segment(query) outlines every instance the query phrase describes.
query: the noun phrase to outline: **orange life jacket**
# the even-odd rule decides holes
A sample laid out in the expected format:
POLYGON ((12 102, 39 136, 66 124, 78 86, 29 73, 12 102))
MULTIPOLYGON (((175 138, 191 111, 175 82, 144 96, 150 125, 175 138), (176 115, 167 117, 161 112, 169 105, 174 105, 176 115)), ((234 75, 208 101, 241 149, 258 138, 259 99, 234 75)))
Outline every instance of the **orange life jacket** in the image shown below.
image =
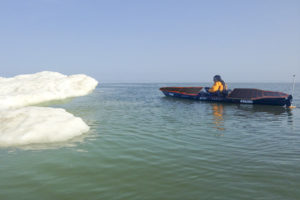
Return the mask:
POLYGON ((216 81, 218 82, 215 82, 213 86, 209 89, 209 93, 210 92, 214 93, 212 92, 218 92, 218 91, 222 92, 223 90, 227 90, 227 86, 225 83, 225 88, 223 85, 221 81, 216 81))

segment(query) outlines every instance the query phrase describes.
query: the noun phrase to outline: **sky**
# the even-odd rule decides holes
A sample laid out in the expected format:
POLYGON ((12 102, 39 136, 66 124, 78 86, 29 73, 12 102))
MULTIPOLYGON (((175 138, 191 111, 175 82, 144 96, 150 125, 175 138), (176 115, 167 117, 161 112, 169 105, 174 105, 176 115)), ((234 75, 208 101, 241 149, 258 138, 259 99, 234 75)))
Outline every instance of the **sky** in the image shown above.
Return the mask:
POLYGON ((220 74, 226 82, 291 82, 293 73, 297 75, 295 80, 300 81, 300 0, 294 0, 25 0, 0 0, 0 77, 6 77, 43 71, 55 71, 65 74, 74 74, 83 73, 93 77, 101 83, 109 83, 188 82, 212 82, 213 75, 220 74))

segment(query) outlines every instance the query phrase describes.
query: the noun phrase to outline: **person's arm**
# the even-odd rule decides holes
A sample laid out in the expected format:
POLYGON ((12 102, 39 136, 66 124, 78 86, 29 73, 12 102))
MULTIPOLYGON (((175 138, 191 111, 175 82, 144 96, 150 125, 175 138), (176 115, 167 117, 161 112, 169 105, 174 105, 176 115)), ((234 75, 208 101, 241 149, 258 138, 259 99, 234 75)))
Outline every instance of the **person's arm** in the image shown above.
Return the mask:
POLYGON ((218 82, 215 82, 213 86, 209 89, 209 92, 213 92, 211 93, 216 92, 217 92, 219 88, 218 82))

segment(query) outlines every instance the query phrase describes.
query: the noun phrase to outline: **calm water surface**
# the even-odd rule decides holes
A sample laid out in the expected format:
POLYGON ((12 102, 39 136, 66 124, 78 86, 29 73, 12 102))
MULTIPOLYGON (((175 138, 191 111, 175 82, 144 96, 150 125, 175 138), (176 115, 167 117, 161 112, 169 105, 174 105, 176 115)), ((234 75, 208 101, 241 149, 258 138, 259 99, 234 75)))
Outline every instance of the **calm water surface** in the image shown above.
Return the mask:
MULTIPOLYGON (((296 110, 288 111, 280 107, 210 103, 176 99, 164 97, 158 88, 164 86, 206 86, 211 84, 102 84, 91 95, 61 102, 53 102, 50 106, 64 108, 75 115, 81 117, 92 129, 82 137, 60 144, 4 148, 0 149, 0 199, 29 199, 33 200, 62 199, 82 200, 95 199, 205 199, 246 199, 295 200, 300 198, 300 84, 296 84, 295 99, 296 110)), ((230 88, 239 87, 248 87, 290 92, 291 85, 282 83, 266 84, 237 84, 229 84, 230 88)))

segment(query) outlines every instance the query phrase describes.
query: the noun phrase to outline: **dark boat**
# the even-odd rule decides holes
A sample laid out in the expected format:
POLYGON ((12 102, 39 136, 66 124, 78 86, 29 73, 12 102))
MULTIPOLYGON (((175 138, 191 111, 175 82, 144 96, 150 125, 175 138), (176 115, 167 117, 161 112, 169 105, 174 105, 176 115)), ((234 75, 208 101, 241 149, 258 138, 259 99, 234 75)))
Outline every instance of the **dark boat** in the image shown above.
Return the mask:
POLYGON ((290 107, 292 103, 292 95, 280 92, 268 91, 258 89, 246 88, 238 88, 230 90, 223 92, 211 93, 207 92, 201 87, 163 87, 159 89, 168 97, 173 97, 180 98, 197 100, 202 101, 223 102, 243 104, 259 104, 268 105, 283 106, 290 107))

